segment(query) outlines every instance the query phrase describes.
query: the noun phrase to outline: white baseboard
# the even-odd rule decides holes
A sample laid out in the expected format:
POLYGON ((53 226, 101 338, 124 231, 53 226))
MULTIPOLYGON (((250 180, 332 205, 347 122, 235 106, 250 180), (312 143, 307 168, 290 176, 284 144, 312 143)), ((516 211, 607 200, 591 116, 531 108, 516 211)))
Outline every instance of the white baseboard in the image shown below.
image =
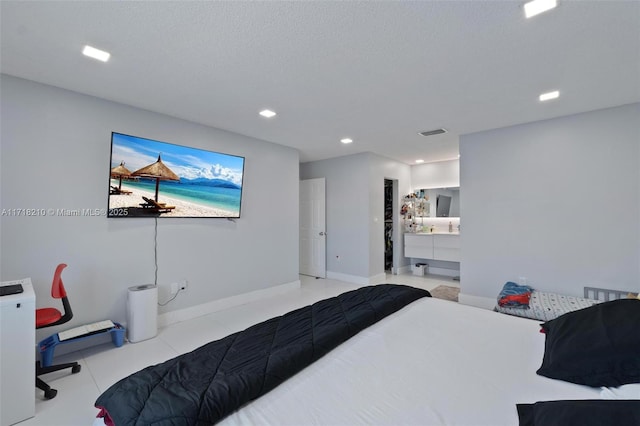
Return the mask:
POLYGON ((381 284, 386 282, 386 273, 382 273, 371 277, 364 277, 334 272, 328 271, 326 274, 328 279, 333 279, 345 282, 352 283, 365 286, 368 285, 372 285, 381 284))
POLYGON ((176 323, 188 320, 219 311, 249 303, 268 297, 278 295, 291 290, 300 288, 301 284, 300 279, 292 282, 263 289, 237 295, 222 299, 216 300, 187 308, 169 312, 158 315, 158 327, 161 328, 176 323))
POLYGON ((460 293, 458 297, 458 301, 462 304, 469 305, 485 309, 492 310, 496 307, 496 299, 494 298, 484 297, 460 293))

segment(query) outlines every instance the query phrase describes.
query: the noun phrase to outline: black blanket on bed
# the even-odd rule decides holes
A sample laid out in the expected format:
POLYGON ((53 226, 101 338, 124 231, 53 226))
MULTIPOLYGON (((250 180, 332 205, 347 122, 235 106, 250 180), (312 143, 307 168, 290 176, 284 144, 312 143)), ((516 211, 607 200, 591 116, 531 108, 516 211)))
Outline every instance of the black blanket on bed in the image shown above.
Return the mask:
POLYGON ((263 322, 160 364, 146 368, 114 384, 98 398, 95 404, 101 411, 107 424, 112 423, 118 426, 131 425, 210 425, 219 421, 248 402, 266 393, 360 331, 418 299, 431 296, 428 291, 400 285, 385 284, 360 288, 263 322))
POLYGON ((519 426, 569 426, 573 425, 586 426, 640 426, 640 400, 558 400, 556 401, 543 401, 532 404, 516 404, 519 418, 519 426))

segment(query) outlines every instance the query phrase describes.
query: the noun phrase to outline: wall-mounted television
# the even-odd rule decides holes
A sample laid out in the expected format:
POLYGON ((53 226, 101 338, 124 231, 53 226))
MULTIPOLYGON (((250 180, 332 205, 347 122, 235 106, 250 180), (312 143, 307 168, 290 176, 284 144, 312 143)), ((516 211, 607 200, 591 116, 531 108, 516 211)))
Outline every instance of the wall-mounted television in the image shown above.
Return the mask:
POLYGON ((113 132, 111 139, 111 148, 108 199, 108 217, 116 218, 127 217, 235 218, 240 218, 243 185, 244 157, 226 154, 149 139, 113 132))

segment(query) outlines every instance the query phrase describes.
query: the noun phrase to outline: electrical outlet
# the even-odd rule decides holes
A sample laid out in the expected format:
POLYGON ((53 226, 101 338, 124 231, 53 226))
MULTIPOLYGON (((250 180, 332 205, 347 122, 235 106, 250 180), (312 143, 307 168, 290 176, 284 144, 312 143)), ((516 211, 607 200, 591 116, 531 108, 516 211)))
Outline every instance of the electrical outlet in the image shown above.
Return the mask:
POLYGON ((172 283, 170 285, 170 292, 172 296, 174 295, 180 291, 186 291, 188 288, 188 281, 186 280, 181 280, 183 281, 172 283))
POLYGON ((518 278, 519 284, 522 285, 527 285, 527 278, 522 276, 518 278))
POLYGON ((336 260, 340 261, 340 256, 338 255, 336 255, 336 260))

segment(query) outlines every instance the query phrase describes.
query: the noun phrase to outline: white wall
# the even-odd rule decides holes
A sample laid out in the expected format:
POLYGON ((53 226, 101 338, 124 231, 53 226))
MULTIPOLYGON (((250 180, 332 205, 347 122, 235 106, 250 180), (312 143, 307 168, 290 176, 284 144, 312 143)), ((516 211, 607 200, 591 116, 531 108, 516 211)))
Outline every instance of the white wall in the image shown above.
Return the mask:
POLYGON ((369 186, 368 157, 365 153, 331 159, 300 164, 300 180, 325 177, 326 187, 326 266, 328 273, 332 272, 347 276, 368 277, 368 268, 369 260, 366 254, 369 240, 368 220, 370 215, 369 208, 369 186))
POLYGON ((394 221, 395 221, 393 242, 394 252, 394 268, 398 268, 409 264, 409 260, 404 257, 404 247, 402 219, 399 213, 402 203, 403 196, 410 192, 411 182, 411 169, 408 165, 378 155, 370 154, 370 205, 369 230, 370 234, 369 255, 370 259, 369 270, 369 277, 378 277, 378 282, 385 273, 384 264, 384 179, 398 180, 398 192, 394 201, 394 221))
POLYGON ((456 187, 460 186, 460 161, 456 159, 454 160, 442 161, 411 166, 411 186, 413 191, 426 188, 456 187))
MULTIPOLYGON (((324 177, 326 181, 327 261, 327 276, 361 284, 374 283, 384 279, 384 179, 398 179, 398 207, 402 196, 410 191, 410 173, 409 166, 371 153, 364 153, 331 159, 300 164, 300 179, 307 179, 324 177)), ((403 246, 398 217, 397 230, 397 237, 394 242, 394 263, 398 266, 406 264, 403 252, 403 246)))
MULTIPOLYGON (((235 223, 222 219, 158 219, 158 284, 164 285, 184 279, 189 280, 189 289, 160 311, 166 312, 244 293, 298 281, 298 220, 299 157, 296 150, 232 133, 2 74, 0 209, 36 208, 93 209, 107 208, 110 138, 113 131, 242 156, 246 158, 241 218, 235 223)), ((36 290, 38 307, 51 305, 50 286, 55 265, 63 262, 69 265, 62 275, 76 316, 66 327, 107 318, 124 322, 127 287, 154 281, 154 219, 108 219, 104 217, 14 217, 4 214, 1 219, 1 280, 9 280, 31 276, 36 290)))
POLYGON ((638 291, 640 287, 640 103, 462 136, 460 142, 461 213, 463 218, 461 237, 461 294, 494 299, 506 281, 526 277, 533 288, 580 296, 586 286, 638 291))

